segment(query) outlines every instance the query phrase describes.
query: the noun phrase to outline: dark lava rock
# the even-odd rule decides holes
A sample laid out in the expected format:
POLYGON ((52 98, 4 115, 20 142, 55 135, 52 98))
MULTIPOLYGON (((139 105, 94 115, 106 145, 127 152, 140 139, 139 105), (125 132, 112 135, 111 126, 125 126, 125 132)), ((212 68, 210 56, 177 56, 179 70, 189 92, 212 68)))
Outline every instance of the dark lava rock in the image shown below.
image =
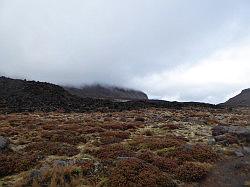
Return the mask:
POLYGON ((9 146, 9 142, 10 144, 9 139, 5 138, 1 136, 0 137, 0 152, 3 150, 7 149, 9 146))

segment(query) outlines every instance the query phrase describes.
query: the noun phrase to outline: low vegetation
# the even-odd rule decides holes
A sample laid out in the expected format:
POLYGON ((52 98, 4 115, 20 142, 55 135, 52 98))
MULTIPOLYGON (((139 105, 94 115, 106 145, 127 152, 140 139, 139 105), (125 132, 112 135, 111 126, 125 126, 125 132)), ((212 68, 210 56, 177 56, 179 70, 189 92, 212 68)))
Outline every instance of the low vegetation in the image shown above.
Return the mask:
MULTIPOLYGON (((0 136, 10 138, 10 147, 5 150, 0 150, 0 176, 3 186, 17 186, 22 187, 29 186, 38 187, 73 186, 126 187, 143 186, 162 187, 203 181, 219 159, 223 157, 223 150, 238 143, 233 137, 225 136, 230 139, 230 145, 216 145, 209 143, 209 139, 212 135, 210 130, 215 121, 220 121, 216 116, 223 115, 224 111, 212 109, 201 109, 200 113, 188 108, 184 110, 152 109, 123 112, 69 113, 54 112, 50 113, 28 113, 0 115, 0 136), (209 118, 207 122, 201 122, 209 118)), ((241 114, 241 120, 233 120, 237 123, 242 123, 247 120, 247 116, 241 114)), ((232 115, 227 118, 233 119, 232 115)))

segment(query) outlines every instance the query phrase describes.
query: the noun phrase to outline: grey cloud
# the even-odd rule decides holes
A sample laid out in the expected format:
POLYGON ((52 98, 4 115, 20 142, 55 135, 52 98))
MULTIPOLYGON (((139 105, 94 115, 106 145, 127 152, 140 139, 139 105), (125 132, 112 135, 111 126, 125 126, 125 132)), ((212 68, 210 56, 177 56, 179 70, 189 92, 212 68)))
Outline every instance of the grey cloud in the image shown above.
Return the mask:
MULTIPOLYGON (((124 1, 110 0, 105 1, 97 0, 75 0, 71 1, 63 0, 28 0, 24 1, 14 0, 1 0, 0 5, 0 72, 9 76, 22 77, 62 84, 104 83, 136 88, 141 86, 131 83, 131 79, 143 77, 174 68, 180 64, 193 63, 216 50, 225 46, 229 43, 235 42, 248 35, 250 16, 248 12, 250 5, 249 1, 245 0, 236 1, 232 0, 207 0, 203 1, 195 0, 161 0, 157 1, 149 0, 128 0, 124 1)), ((151 93, 157 93, 152 86, 151 93)))

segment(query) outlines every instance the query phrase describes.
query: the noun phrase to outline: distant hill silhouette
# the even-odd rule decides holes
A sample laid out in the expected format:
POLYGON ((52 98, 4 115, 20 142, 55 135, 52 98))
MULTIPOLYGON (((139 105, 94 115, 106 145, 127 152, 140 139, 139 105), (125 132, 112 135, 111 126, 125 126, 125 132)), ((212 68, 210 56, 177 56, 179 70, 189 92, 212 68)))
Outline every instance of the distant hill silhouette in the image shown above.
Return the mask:
POLYGON ((227 106, 236 107, 250 107, 250 88, 243 90, 241 93, 230 99, 221 105, 227 106))
POLYGON ((95 98, 102 99, 121 100, 147 100, 148 98, 146 94, 140 91, 136 91, 136 90, 122 88, 109 86, 105 86, 97 84, 98 85, 93 85, 85 86, 80 88, 72 87, 64 87, 68 92, 74 95, 84 98, 95 98))
POLYGON ((28 111, 52 111, 60 109, 68 110, 72 110, 73 107, 78 108, 82 108, 79 104, 80 99, 71 95, 61 87, 53 84, 41 82, 29 81, 16 79, 12 79, 4 77, 0 77, 0 108, 4 109, 4 110, 13 112, 28 111))
POLYGON ((57 111, 68 112, 83 112, 108 111, 112 112, 117 111, 132 110, 136 110, 140 109, 153 107, 158 108, 171 108, 180 109, 183 107, 191 106, 200 107, 216 107, 218 106, 204 103, 189 102, 185 103, 164 101, 160 100, 134 100, 123 102, 105 99, 84 98, 71 94, 62 87, 50 83, 34 81, 29 81, 17 79, 13 79, 4 77, 0 77, 0 113, 30 112, 38 111, 47 112, 57 111))

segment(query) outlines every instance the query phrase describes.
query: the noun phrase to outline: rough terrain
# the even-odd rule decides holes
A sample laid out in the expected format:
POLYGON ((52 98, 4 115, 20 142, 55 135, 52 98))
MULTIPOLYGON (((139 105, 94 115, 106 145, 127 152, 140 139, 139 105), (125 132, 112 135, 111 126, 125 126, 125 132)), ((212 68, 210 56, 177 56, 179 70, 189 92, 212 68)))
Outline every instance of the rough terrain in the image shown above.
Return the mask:
POLYGON ((250 123, 249 108, 226 109, 195 106, 189 107, 185 106, 181 108, 150 108, 116 112, 67 113, 57 112, 31 112, 0 115, 0 186, 112 186, 116 187, 153 186, 245 186, 249 185, 250 175, 249 151, 250 123))

